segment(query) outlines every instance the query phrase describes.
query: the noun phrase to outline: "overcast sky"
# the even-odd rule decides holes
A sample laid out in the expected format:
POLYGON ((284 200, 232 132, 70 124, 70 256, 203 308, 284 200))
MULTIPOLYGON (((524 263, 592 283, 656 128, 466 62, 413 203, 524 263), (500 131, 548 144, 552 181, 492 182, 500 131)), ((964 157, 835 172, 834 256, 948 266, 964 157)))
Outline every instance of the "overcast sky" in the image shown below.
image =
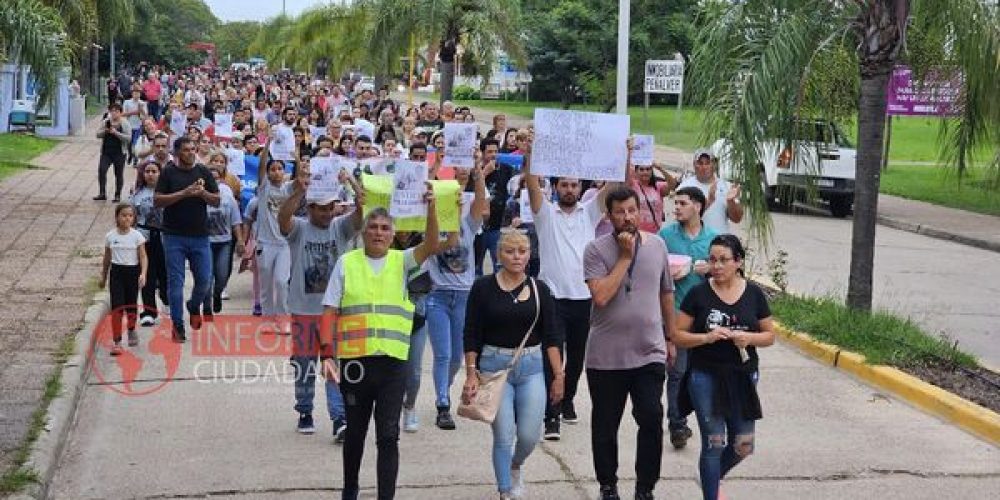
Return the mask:
MULTIPOLYGON (((252 20, 259 21, 281 14, 283 0, 205 0, 205 2, 216 16, 223 22, 252 20)), ((307 8, 317 5, 326 4, 339 4, 349 0, 284 0, 287 12, 291 16, 297 15, 307 8)))

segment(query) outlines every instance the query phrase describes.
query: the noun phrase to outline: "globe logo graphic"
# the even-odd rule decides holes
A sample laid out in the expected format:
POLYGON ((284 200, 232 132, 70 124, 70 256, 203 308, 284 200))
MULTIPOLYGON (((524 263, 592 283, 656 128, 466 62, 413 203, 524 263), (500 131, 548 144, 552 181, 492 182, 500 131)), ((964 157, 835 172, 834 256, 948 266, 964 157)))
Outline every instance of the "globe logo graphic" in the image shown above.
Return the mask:
POLYGON ((164 314, 158 314, 161 319, 159 324, 151 328, 137 328, 140 343, 136 346, 127 346, 127 336, 124 332, 127 323, 134 324, 134 319, 127 319, 129 312, 123 307, 109 312, 95 325, 91 340, 89 358, 93 375, 99 385, 125 396, 142 396, 151 394, 164 388, 173 380, 177 373, 182 353, 182 345, 172 341, 172 330, 170 321, 164 314), (122 350, 120 355, 112 356, 110 351, 114 345, 114 330, 116 326, 120 329, 122 350))

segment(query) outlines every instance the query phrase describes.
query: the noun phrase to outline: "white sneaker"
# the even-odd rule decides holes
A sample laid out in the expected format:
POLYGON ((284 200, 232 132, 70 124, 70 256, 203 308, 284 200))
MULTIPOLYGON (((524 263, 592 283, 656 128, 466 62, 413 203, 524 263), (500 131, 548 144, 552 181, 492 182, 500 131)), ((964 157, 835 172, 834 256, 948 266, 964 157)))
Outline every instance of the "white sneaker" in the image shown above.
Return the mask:
POLYGON ((220 296, 222 297, 220 298, 224 300, 228 300, 230 299, 230 295, 229 295, 227 290, 223 290, 220 296))
POLYGON ((153 326, 155 325, 156 321, 152 316, 143 316, 139 321, 139 325, 142 326, 146 327, 153 326))
POLYGON ((511 470, 512 488, 510 494, 512 498, 519 499, 523 497, 525 488, 523 478, 522 468, 512 468, 511 470))
POLYGON ((415 409, 404 408, 404 431, 409 433, 413 433, 417 432, 419 425, 419 420, 417 412, 415 409))

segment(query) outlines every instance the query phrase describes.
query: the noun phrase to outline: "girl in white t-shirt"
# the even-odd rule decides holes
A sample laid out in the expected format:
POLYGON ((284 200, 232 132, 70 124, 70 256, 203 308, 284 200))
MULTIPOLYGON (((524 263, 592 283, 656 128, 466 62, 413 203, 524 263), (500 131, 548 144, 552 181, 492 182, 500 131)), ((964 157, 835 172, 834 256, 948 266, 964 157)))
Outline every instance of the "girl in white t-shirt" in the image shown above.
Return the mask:
POLYGON ((116 227, 107 233, 100 285, 102 289, 108 286, 111 300, 111 320, 114 345, 111 350, 111 356, 121 355, 121 330, 122 316, 127 312, 128 341, 130 346, 137 346, 138 338, 135 330, 136 324, 136 312, 139 290, 145 283, 148 263, 144 245, 146 238, 133 227, 135 220, 135 208, 126 202, 116 206, 115 213, 116 227))

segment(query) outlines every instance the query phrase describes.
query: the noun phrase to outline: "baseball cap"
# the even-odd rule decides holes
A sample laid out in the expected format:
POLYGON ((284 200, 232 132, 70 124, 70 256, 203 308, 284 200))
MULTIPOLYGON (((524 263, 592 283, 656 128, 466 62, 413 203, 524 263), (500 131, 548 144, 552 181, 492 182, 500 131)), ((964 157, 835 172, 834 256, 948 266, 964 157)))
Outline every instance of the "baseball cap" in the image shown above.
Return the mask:
POLYGON ((340 198, 336 196, 331 196, 311 197, 307 195, 306 199, 306 203, 309 205, 325 206, 335 202, 341 202, 340 198))
POLYGON ((710 149, 706 148, 698 148, 694 153, 694 160, 696 161, 703 156, 707 156, 711 159, 715 159, 716 157, 710 149))

